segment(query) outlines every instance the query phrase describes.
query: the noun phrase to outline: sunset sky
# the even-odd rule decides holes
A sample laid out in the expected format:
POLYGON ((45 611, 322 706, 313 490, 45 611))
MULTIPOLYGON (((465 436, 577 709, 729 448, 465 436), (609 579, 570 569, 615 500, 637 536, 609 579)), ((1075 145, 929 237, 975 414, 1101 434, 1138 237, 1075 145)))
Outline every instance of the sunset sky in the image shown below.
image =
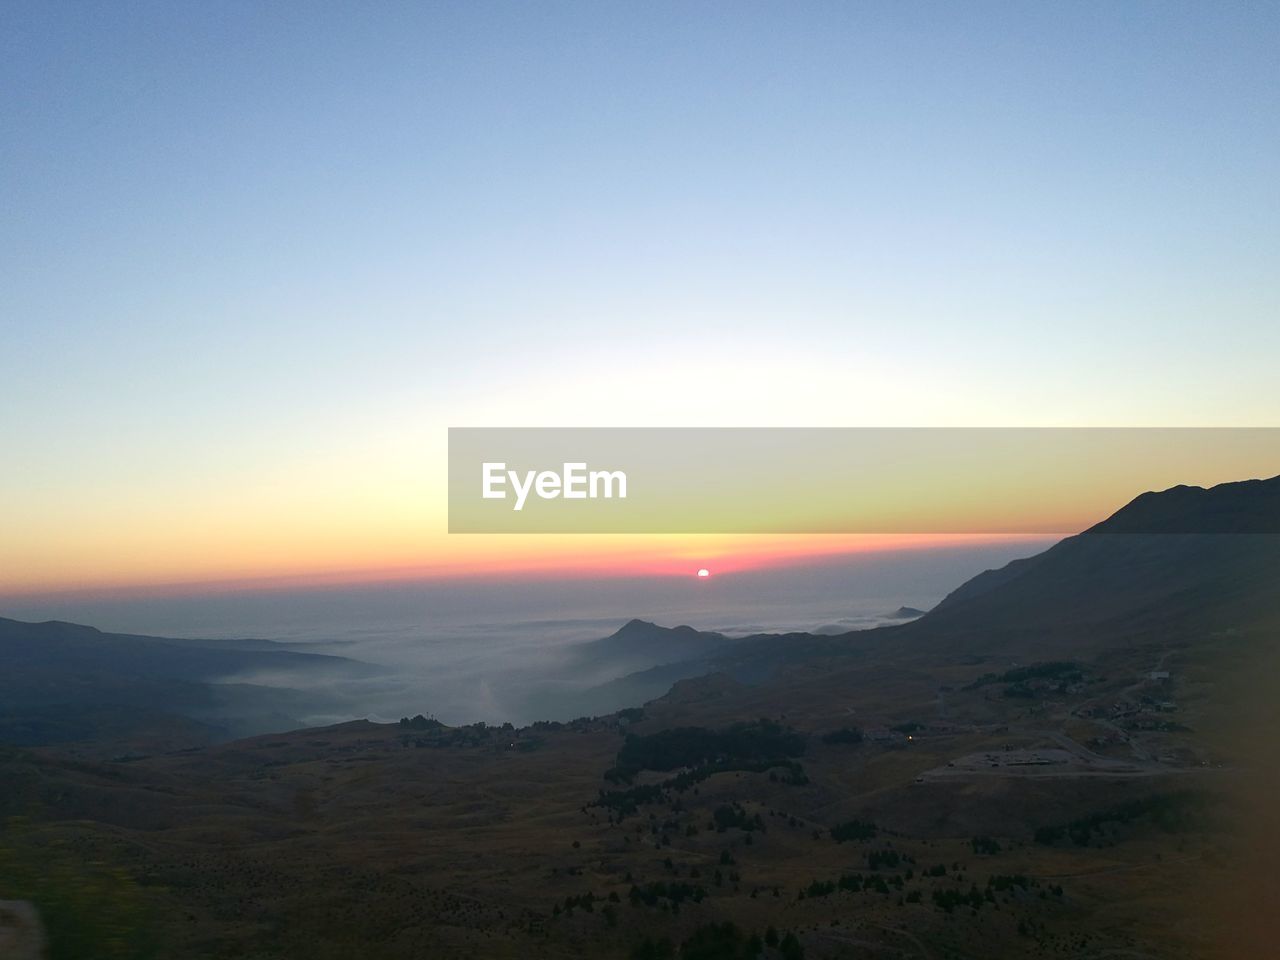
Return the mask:
POLYGON ((680 574, 902 544, 898 539, 450 536, 444 531, 448 426, 1277 426, 1276 358, 1280 355, 1280 61, 1274 49, 1280 6, 1254 3, 481 4, 8 3, 0 16, 0 594, 217 582, 306 582, 532 571, 680 574))

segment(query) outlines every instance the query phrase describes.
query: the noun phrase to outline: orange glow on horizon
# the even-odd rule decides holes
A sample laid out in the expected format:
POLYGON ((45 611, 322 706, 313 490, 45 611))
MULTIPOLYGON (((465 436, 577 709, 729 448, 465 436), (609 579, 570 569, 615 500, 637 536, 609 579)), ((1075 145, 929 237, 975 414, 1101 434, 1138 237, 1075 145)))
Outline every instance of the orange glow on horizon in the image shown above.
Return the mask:
POLYGON ((1012 542, 1043 543, 1049 535, 1005 534, 884 534, 838 535, 624 535, 611 537, 574 535, 495 535, 450 537, 451 555, 445 560, 338 567, 297 563, 287 572, 269 568, 209 569, 206 574, 180 579, 138 576, 88 577, 44 583, 0 584, 0 596, 18 597, 88 595, 111 596, 154 596, 318 588, 380 583, 485 579, 534 581, 560 579, 687 578, 691 571, 700 579, 710 579, 711 569, 718 578, 752 570, 797 566, 857 554, 943 549, 1012 542))
MULTIPOLYGON (((1058 476, 1038 484, 1017 474, 1018 485, 988 488, 985 476, 1010 477, 1010 470, 971 470, 951 530, 983 530, 987 533, 791 534, 449 534, 444 451, 426 444, 406 449, 401 441, 406 424, 393 422, 382 432, 361 433, 361 443, 284 459, 265 472, 246 460, 229 473, 170 479, 157 486, 146 477, 117 477, 113 482, 81 488, 70 473, 64 486, 49 484, 24 492, 20 507, 6 516, 0 544, 0 598, 96 593, 133 594, 289 589, 418 579, 688 577, 705 567, 713 580, 747 570, 812 562, 842 554, 1048 539, 1084 529, 1124 505, 1137 492, 1191 480, 1204 486, 1257 473, 1241 459, 1259 439, 1239 439, 1242 453, 1195 469, 1176 463, 1141 478, 1119 477, 1112 487, 1063 483, 1058 476)), ((916 486, 894 492, 884 522, 916 523, 913 504, 929 503, 937 476, 923 475, 916 486)))

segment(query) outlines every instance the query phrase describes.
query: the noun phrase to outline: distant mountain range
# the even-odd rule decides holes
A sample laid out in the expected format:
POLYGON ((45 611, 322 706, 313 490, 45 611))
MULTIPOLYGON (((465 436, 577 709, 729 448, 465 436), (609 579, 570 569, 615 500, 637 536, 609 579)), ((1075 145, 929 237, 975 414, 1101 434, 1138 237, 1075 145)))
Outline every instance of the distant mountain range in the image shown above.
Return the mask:
POLYGON ((614 633, 604 638, 579 645, 574 651, 574 660, 579 666, 607 665, 611 667, 631 663, 638 669, 697 657, 731 645, 737 641, 718 632, 699 631, 686 625, 667 628, 639 619, 632 619, 614 633))
POLYGON ((706 931, 793 929, 806 956, 890 955, 989 957, 1070 956, 1264 956, 1267 952, 1207 950, 1213 932, 1198 912, 1272 875, 1275 638, 1280 635, 1280 537, 1272 534, 1278 480, 1144 495, 1106 521, 1035 556, 974 577, 926 614, 905 610, 894 625, 836 635, 764 634, 743 638, 638 620, 566 654, 567 668, 611 678, 572 702, 601 717, 517 726, 353 722, 192 747, 235 734, 226 717, 279 731, 289 724, 289 690, 266 681, 300 671, 353 675, 375 667, 258 642, 183 641, 109 634, 73 625, 0 622, 0 739, 64 745, 28 751, 0 743, 0 818, 7 895, 89 924, 104 939, 121 931, 118 894, 135 889, 166 957, 593 957, 744 956, 742 938, 708 952, 706 931), (655 936, 685 945, 650 950, 655 936))
MULTIPOLYGON (((285 645, 263 640, 189 640, 109 633, 87 626, 57 621, 30 623, 0 618, 0 654, 7 667, 0 672, 0 739, 25 745, 98 738, 106 728, 122 740, 172 721, 186 738, 201 742, 302 725, 289 709, 304 702, 289 689, 273 686, 263 678, 325 674, 355 677, 373 675, 378 669, 351 659, 293 651, 285 645)), ((309 695, 305 703, 313 708, 315 698, 309 695)))
POLYGON ((927 616, 905 628, 919 634, 954 636, 980 629, 994 641, 1019 643, 1032 633, 1041 638, 1068 636, 1083 644, 1089 632, 1108 625, 1138 629, 1175 621, 1184 625, 1211 619, 1225 609, 1244 614, 1272 604, 1280 578, 1280 478, 1223 484, 1209 489, 1180 486, 1158 493, 1145 493, 1102 522, 1036 556, 979 575, 953 591, 927 616))
POLYGON ((1183 630, 1198 623, 1220 623, 1224 612, 1243 617, 1275 607, 1280 581, 1280 477, 1223 484, 1209 489, 1184 486, 1142 495, 1107 519, 1037 555, 978 575, 957 588, 930 612, 903 607, 892 616, 906 623, 840 634, 763 634, 735 639, 682 627, 666 628, 637 619, 597 645, 600 650, 621 651, 634 644, 671 657, 611 681, 596 691, 599 704, 627 694, 637 702, 660 695, 674 682, 721 671, 742 682, 757 683, 781 667, 821 657, 872 653, 891 647, 905 655, 946 651, 1025 656, 1086 653, 1120 632, 1154 631, 1174 622, 1183 630))
MULTIPOLYGON (((761 683, 786 666, 824 658, 868 655, 892 649, 902 656, 935 653, 1032 656, 1086 653, 1114 635, 1222 622, 1224 611, 1245 616, 1274 607, 1280 566, 1280 477, 1201 488, 1183 486, 1140 496, 1106 520, 1040 554, 978 575, 956 589, 929 613, 905 606, 886 617, 896 625, 844 633, 760 634, 737 638, 688 626, 665 627, 635 618, 607 637, 571 649, 565 670, 575 676, 599 678, 597 685, 555 694, 583 714, 604 713, 659 697, 680 681, 719 672, 747 685, 761 683)), ((197 743, 296 727, 317 710, 315 688, 303 693, 278 680, 298 675, 360 678, 386 671, 348 658, 299 652, 266 640, 184 640, 109 633, 65 622, 28 623, 0 618, 0 654, 9 668, 0 673, 0 739, 27 745, 93 739, 107 730, 121 742, 173 720, 172 728, 197 743)))

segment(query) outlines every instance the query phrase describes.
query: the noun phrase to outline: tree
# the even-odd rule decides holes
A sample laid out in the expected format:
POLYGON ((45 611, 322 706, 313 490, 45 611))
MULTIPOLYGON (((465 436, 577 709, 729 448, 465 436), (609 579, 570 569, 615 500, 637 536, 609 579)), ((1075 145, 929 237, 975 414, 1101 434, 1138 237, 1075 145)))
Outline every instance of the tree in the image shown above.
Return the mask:
POLYGON ((647 937, 631 950, 630 960, 672 960, 675 954, 673 944, 666 938, 656 941, 651 938, 647 937))
POLYGON ((779 943, 779 950, 783 960, 803 960, 804 954, 804 950, 798 939, 793 932, 788 931, 779 943))

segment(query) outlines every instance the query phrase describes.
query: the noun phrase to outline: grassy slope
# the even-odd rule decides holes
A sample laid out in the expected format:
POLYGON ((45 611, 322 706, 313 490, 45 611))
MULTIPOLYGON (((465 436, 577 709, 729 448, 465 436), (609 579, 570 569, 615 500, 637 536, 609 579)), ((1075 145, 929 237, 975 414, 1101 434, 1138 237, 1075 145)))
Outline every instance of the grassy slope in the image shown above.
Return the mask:
MULTIPOLYGON (((797 638, 768 683, 747 686, 722 676, 686 681, 648 708, 638 732, 773 716, 809 735, 804 785, 791 785, 765 772, 723 772, 618 822, 592 803, 623 739, 613 718, 539 731, 410 731, 361 723, 267 737, 118 764, 72 763, 48 753, 0 755, 6 825, 0 845, 11 867, 0 894, 41 896, 77 929, 107 929, 94 904, 121 901, 115 917, 141 916, 148 905, 162 957, 624 957, 642 936, 685 937, 700 924, 727 919, 756 932, 768 925, 798 931, 810 957, 898 955, 935 958, 1228 956, 1225 930, 1241 944, 1265 942, 1273 840, 1265 731, 1275 728, 1268 678, 1280 629, 1275 613, 1273 547, 1231 565, 1194 547, 1155 557, 1135 539, 1117 567, 1099 562, 1097 541, 1039 564, 1040 581, 1009 580, 972 594, 950 615, 848 638, 797 638), (1188 790, 1214 794, 1219 823, 1166 833, 1144 819, 1105 828, 1088 847, 1037 845, 1034 831, 1128 803, 1188 790), (1073 747, 1132 769, 1128 775, 947 774, 948 764, 980 751, 1059 749, 1073 747), (867 853, 889 847, 913 861, 884 872, 914 875, 899 889, 799 897, 814 882, 868 870, 867 853), (1082 678, 1061 691, 1047 684, 1024 696, 1004 696, 1009 683, 971 684, 983 675, 1046 659, 1075 660, 1082 678), (707 897, 676 909, 628 904, 630 885, 674 880, 704 886, 707 897), (1016 873, 1033 884, 947 913, 932 897, 1016 873), (924 725, 912 738, 827 746, 818 735, 838 727, 882 728, 909 720, 924 725), (766 824, 765 833, 707 829, 717 806, 734 803, 766 824), (854 817, 881 825, 875 840, 837 844, 828 829, 854 817), (615 911, 554 908, 587 893, 622 900, 615 911), (1195 589, 1197 563, 1212 573, 1231 572, 1232 586, 1195 589), (81 887, 74 863, 124 870, 81 887), (31 863, 48 864, 57 890, 35 884, 31 863), (980 835, 1000 842, 996 855, 975 853, 970 839, 980 835), (1113 579, 1127 570, 1141 573, 1125 598, 1113 579), (1174 715, 1124 705, 1176 700, 1174 715), (1157 666, 1174 675, 1167 686, 1144 679, 1157 666), (1140 729, 1173 717, 1176 729, 1140 729), (920 876, 941 863, 945 876, 920 876)), ((142 956, 132 934, 116 938, 122 956, 142 956)))

